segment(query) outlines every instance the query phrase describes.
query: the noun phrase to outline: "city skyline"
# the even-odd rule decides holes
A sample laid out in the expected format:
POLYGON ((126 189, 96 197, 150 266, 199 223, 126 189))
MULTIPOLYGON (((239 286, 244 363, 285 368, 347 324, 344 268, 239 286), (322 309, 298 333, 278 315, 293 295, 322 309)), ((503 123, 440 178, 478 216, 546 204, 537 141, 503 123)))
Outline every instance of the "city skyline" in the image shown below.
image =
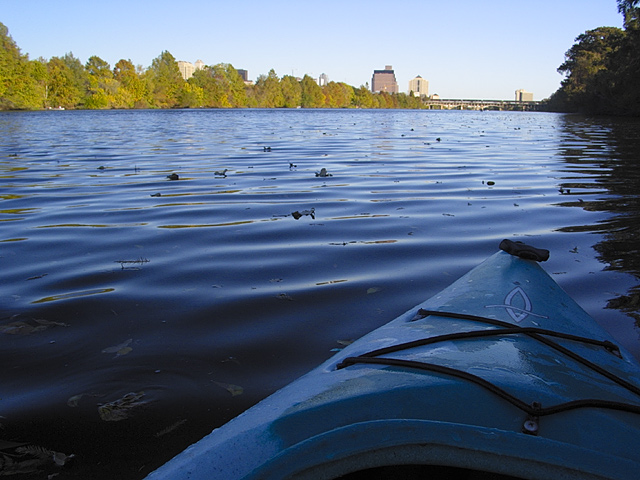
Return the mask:
POLYGON ((324 0, 322 7, 312 4, 298 4, 277 0, 267 4, 253 0, 245 1, 241 12, 229 2, 194 0, 183 0, 178 11, 169 0, 130 2, 114 0, 106 8, 77 0, 68 0, 63 4, 41 0, 4 0, 0 19, 22 51, 32 59, 57 57, 71 52, 84 63, 94 54, 113 66, 121 59, 128 59, 146 69, 162 51, 168 51, 178 60, 201 59, 207 66, 225 62, 249 71, 252 79, 273 69, 280 78, 285 75, 318 77, 325 72, 332 81, 347 83, 355 87, 371 83, 372 70, 393 64, 400 91, 407 93, 408 83, 418 75, 429 81, 429 92, 444 98, 510 99, 518 88, 535 93, 535 100, 546 98, 558 88, 563 77, 556 70, 564 60, 564 54, 584 31, 602 26, 622 27, 622 21, 615 0, 541 0, 535 3, 519 0, 461 1, 454 4, 428 1, 420 4, 406 0, 399 0, 391 10, 378 0, 352 1, 324 0), (378 39, 375 32, 384 32, 378 39))

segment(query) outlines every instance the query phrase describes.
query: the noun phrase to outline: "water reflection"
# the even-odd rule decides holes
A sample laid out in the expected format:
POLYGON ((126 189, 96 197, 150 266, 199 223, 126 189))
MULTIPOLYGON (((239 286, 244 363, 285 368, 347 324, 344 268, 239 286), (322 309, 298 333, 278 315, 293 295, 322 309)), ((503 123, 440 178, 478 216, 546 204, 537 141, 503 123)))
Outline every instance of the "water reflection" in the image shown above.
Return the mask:
MULTIPOLYGON (((563 180, 560 190, 568 198, 560 205, 581 208, 593 212, 607 212, 607 216, 596 224, 561 228, 564 231, 600 232, 603 239, 593 246, 606 270, 618 271, 633 275, 637 282, 640 278, 640 195, 640 161, 638 157, 640 150, 640 119, 610 119, 566 116, 562 125, 565 133, 559 149, 568 166, 568 173, 576 174, 563 180)), ((636 323, 640 327, 640 284, 634 286, 625 294, 619 294, 608 301, 608 307, 624 312, 635 319, 636 323)))

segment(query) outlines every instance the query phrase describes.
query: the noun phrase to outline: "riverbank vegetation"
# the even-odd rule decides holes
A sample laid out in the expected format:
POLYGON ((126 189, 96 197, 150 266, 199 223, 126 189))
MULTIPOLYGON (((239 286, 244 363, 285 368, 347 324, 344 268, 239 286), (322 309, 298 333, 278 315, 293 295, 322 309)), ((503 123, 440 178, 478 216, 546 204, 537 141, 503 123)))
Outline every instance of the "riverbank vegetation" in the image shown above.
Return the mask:
POLYGON ((612 27, 601 27, 587 31, 576 38, 576 43, 567 51, 564 62, 557 70, 566 76, 560 87, 551 97, 548 102, 548 108, 555 111, 592 113, 597 114, 616 114, 640 116, 640 0, 617 0, 619 12, 624 16, 624 29, 612 27))
POLYGON ((288 75, 279 78, 274 70, 259 76, 254 84, 246 84, 231 64, 216 64, 197 71, 186 82, 182 77, 176 59, 167 51, 163 51, 146 70, 123 58, 112 67, 98 56, 91 56, 84 65, 71 53, 49 59, 30 60, 18 47, 9 34, 7 27, 0 23, 0 110, 46 109, 65 109, 194 108, 200 107, 221 108, 255 107, 260 108, 296 107, 315 108, 424 108, 423 101, 416 96, 404 94, 372 93, 367 86, 353 87, 341 82, 330 82, 322 87, 307 74, 301 80, 288 75))

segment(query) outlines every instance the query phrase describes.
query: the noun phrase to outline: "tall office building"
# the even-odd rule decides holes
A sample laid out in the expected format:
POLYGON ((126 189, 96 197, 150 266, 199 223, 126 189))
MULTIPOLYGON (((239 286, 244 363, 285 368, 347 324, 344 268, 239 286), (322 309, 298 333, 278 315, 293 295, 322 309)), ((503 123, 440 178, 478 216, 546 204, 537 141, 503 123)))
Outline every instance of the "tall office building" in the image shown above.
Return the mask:
POLYGON ((515 91, 515 101, 518 102, 528 102, 533 101, 533 93, 525 91, 524 89, 520 89, 515 91))
POLYGON ((393 93, 398 93, 398 85, 391 65, 387 65, 384 70, 374 70, 371 87, 371 91, 374 93, 382 92, 393 93))
POLYGON ((243 69, 238 69, 236 70, 244 82, 248 82, 248 71, 243 69))
POLYGON ((428 96, 428 81, 424 79, 419 75, 413 79, 409 81, 409 92, 413 92, 413 95, 417 97, 424 97, 428 96))
POLYGON ((319 77, 317 82, 319 86, 326 86, 329 82, 328 76, 324 73, 322 73, 319 77))

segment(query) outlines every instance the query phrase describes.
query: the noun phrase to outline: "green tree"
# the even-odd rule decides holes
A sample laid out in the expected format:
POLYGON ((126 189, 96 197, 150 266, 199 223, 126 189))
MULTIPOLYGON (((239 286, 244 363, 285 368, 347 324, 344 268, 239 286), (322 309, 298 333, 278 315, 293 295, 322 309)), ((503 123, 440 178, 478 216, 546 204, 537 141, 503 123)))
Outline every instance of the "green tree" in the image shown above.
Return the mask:
POLYGON ((346 108, 352 106, 354 98, 354 88, 340 81, 339 83, 331 81, 322 89, 325 99, 325 105, 330 108, 346 108))
POLYGON ((116 108, 145 108, 149 106, 146 97, 147 92, 145 83, 141 78, 132 62, 129 60, 120 59, 116 64, 113 71, 113 78, 118 82, 118 86, 113 105, 116 108))
POLYGON ((559 90, 551 99, 551 103, 563 109, 574 111, 579 110, 598 112, 612 108, 616 102, 613 96, 612 85, 615 75, 612 74, 612 59, 615 51, 620 48, 625 37, 625 32, 619 28, 609 27, 601 27, 588 31, 576 38, 576 42, 565 55, 565 61, 558 69, 559 73, 566 75, 559 90))
POLYGON ((319 108, 324 106, 325 98, 321 87, 317 84, 315 80, 308 75, 305 75, 301 82, 302 93, 301 94, 301 106, 307 108, 319 108))
POLYGON ((47 64, 48 80, 46 99, 46 106, 51 107, 75 108, 80 105, 84 94, 84 90, 77 77, 76 70, 69 66, 69 64, 73 65, 73 55, 71 54, 66 58, 52 57, 47 64))
POLYGON ((178 99, 178 94, 182 88, 184 81, 181 74, 176 59, 167 51, 163 51, 160 55, 153 60, 151 66, 146 72, 145 77, 148 83, 147 87, 150 95, 150 102, 152 106, 163 108, 171 108, 177 105, 178 99))
POLYGON ((282 92, 279 78, 272 68, 267 75, 260 75, 257 80, 255 87, 257 101, 259 107, 268 108, 278 108, 284 106, 284 98, 282 92))
POLYGON ((625 41, 612 60, 616 67, 616 81, 614 92, 618 99, 619 109, 625 113, 640 116, 640 82, 640 0, 618 0, 619 11, 623 14, 626 36, 625 41))
POLYGON ((565 61, 557 70, 566 76, 560 87, 551 97, 548 102, 549 109, 563 111, 582 111, 597 113, 640 115, 640 31, 640 0, 617 0, 618 10, 623 15, 625 30, 609 27, 601 27, 588 31, 576 38, 576 42, 565 55, 565 61))
POLYGON ((618 11, 623 15, 624 19, 624 24, 626 29, 631 29, 638 30, 640 27, 640 0, 617 0, 618 7, 618 11))
POLYGON ((87 87, 87 96, 85 102, 85 108, 99 109, 112 107, 115 103, 116 97, 118 90, 118 82, 114 79, 114 75, 109 64, 98 56, 90 57, 85 66, 88 78, 87 87))
POLYGON ((293 108, 297 107, 301 105, 302 92, 302 88, 299 81, 295 77, 288 75, 282 77, 280 82, 282 94, 284 99, 283 105, 284 107, 293 108))
POLYGON ((366 85, 362 85, 358 88, 354 89, 354 93, 353 104, 360 108, 374 108, 374 99, 372 93, 366 85))
POLYGON ((9 34, 6 26, 0 23, 0 109, 27 109, 38 108, 42 106, 42 99, 40 95, 36 80, 32 75, 32 67, 38 67, 30 63, 27 56, 21 54, 20 50, 9 34))
POLYGON ((233 107, 241 107, 246 106, 247 99, 246 96, 246 90, 244 82, 242 78, 235 68, 230 64, 225 64, 225 74, 227 79, 230 92, 229 101, 233 107))
POLYGON ((211 67, 209 66, 196 72, 187 82, 202 89, 202 105, 215 108, 221 108, 240 107, 245 105, 246 100, 244 86, 241 78, 235 69, 231 65, 225 64, 218 64, 211 67))
POLYGON ((189 82, 185 82, 177 94, 177 106, 184 108, 200 107, 204 105, 204 91, 201 87, 189 82))

